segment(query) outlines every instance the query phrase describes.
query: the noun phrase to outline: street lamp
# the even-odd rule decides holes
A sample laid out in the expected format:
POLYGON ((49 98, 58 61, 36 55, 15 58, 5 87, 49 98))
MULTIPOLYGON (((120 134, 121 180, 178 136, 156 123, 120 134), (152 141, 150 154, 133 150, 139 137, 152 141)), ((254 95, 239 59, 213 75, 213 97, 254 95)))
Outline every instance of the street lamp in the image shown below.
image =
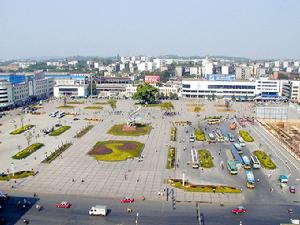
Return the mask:
POLYGON ((15 165, 12 161, 11 166, 12 175, 14 178, 15 169, 15 165))

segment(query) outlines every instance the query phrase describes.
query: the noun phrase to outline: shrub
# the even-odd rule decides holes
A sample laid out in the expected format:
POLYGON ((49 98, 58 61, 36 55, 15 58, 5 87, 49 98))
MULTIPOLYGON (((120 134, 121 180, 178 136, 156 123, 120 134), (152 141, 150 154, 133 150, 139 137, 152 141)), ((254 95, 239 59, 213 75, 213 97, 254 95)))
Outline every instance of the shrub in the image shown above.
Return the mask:
POLYGON ((50 136, 58 136, 66 131, 72 127, 70 126, 62 126, 57 129, 53 131, 48 135, 50 136))
POLYGON ((247 131, 243 130, 239 130, 239 133, 241 137, 242 137, 245 142, 253 142, 254 140, 247 131))
POLYGON ((269 155, 264 152, 260 150, 258 150, 253 152, 254 154, 258 159, 263 167, 267 169, 274 169, 276 168, 276 164, 272 161, 269 155))
POLYGON ((95 125, 87 125, 89 126, 85 127, 77 133, 74 137, 75 138, 80 138, 90 131, 94 126, 95 125))
POLYGON ((201 167, 208 168, 210 168, 214 166, 213 164, 213 160, 211 154, 208 150, 202 149, 200 150, 198 150, 198 154, 199 160, 201 167))
POLYGON ((22 150, 13 156, 11 157, 14 159, 22 159, 27 157, 45 145, 41 143, 36 143, 34 144, 33 144, 26 148, 22 150))
POLYGON ((173 169, 175 167, 176 151, 175 147, 169 147, 168 151, 167 164, 166 168, 169 169, 173 169))
POLYGON ((41 162, 44 163, 50 163, 54 160, 60 155, 73 144, 71 143, 68 143, 64 144, 53 152, 53 153, 50 154, 50 156, 46 157, 46 159, 41 162))
POLYGON ((176 127, 172 127, 171 129, 170 138, 171 141, 176 141, 177 133, 177 128, 176 127))
POLYGON ((35 174, 35 172, 33 171, 17 171, 19 172, 15 172, 14 175, 14 176, 11 174, 4 174, 0 175, 0 180, 5 181, 9 181, 11 179, 19 179, 24 178, 30 176, 34 176, 35 174))
POLYGON ((24 126, 17 129, 9 133, 12 135, 15 135, 20 134, 32 128, 33 127, 35 126, 33 125, 24 125, 24 126))
POLYGON ((201 130, 200 129, 196 129, 195 132, 195 136, 197 141, 206 141, 205 133, 201 130))

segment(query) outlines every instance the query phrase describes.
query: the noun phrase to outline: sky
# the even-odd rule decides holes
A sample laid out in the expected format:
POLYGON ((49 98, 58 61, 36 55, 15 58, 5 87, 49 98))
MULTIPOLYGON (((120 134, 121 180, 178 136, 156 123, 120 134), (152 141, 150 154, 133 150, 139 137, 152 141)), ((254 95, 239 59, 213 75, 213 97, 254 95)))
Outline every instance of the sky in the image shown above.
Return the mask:
POLYGON ((0 0, 0 59, 53 56, 92 56, 141 55, 154 56, 172 54, 187 56, 201 56, 210 55, 247 57, 254 59, 280 59, 289 58, 300 59, 300 0, 161 0, 7 0, 0 0))

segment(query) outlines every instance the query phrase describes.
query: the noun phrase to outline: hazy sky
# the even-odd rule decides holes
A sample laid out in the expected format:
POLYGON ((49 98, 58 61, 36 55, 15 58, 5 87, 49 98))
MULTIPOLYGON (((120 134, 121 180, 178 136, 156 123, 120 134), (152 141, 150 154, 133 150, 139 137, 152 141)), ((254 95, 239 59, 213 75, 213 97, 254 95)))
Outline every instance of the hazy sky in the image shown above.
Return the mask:
POLYGON ((83 55, 112 56, 117 54, 124 55, 144 54, 149 55, 174 54, 181 55, 217 55, 240 56, 255 58, 300 58, 300 0, 161 0, 9 0, 0 0, 0 59, 40 56, 60 56, 83 55))

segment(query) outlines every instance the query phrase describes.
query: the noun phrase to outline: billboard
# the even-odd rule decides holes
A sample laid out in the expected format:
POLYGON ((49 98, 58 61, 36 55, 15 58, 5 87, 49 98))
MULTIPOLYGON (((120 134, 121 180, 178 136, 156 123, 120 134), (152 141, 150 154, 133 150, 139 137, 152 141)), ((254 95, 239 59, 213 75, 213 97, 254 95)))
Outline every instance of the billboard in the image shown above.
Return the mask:
POLYGON ((144 82, 147 83, 158 83, 160 80, 160 76, 158 75, 146 75, 145 78, 144 82))

